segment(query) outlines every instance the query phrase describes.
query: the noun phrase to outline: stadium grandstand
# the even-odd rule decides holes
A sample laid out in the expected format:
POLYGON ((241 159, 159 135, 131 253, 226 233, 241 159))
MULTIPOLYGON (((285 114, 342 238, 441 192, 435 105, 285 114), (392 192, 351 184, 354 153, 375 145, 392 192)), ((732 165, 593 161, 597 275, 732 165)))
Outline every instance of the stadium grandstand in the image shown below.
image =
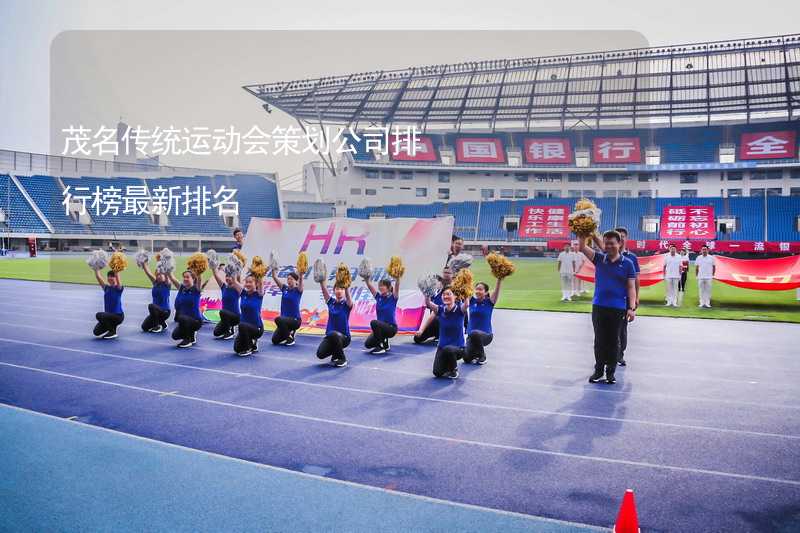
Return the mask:
POLYGON ((348 151, 337 161, 329 157, 308 164, 284 195, 284 210, 298 217, 339 215, 359 218, 454 215, 457 232, 473 243, 505 241, 514 246, 545 245, 542 239, 521 237, 517 230, 526 205, 570 205, 580 196, 595 199, 608 222, 629 227, 633 239, 658 239, 661 212, 668 206, 713 205, 718 240, 800 242, 800 161, 797 148, 800 101, 800 35, 785 36, 580 54, 438 65, 244 86, 268 108, 280 109, 306 127, 334 124, 348 127, 348 151), (388 133, 382 145, 369 142, 381 127, 414 127, 417 132, 415 153, 392 151, 388 133))

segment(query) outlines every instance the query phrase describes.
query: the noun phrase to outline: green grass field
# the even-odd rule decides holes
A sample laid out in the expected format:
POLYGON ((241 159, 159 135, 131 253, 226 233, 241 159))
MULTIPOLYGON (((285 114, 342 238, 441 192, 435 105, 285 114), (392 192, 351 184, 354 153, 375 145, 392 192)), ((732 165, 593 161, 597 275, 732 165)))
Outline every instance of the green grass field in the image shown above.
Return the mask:
MULTIPOLYGON (((715 282, 712 295, 712 309, 701 309, 697 307, 697 289, 692 267, 682 305, 678 308, 668 308, 664 306, 664 285, 660 283, 642 290, 639 315, 794 322, 800 323, 800 303, 796 299, 795 291, 757 291, 738 288, 715 282)), ((560 302, 559 280, 555 261, 517 260, 517 273, 506 280, 498 307, 514 309, 577 312, 589 312, 591 308, 591 294, 592 284, 587 284, 588 294, 572 302, 560 302)), ((0 278, 4 278, 88 284, 96 283, 82 256, 58 258, 18 259, 0 260, 0 278)), ((150 287, 149 283, 142 271, 136 268, 130 256, 131 267, 123 273, 123 283, 129 286, 150 287)), ((476 260, 473 270, 476 279, 493 283, 487 264, 482 260, 476 260)), ((183 268, 186 258, 178 258, 178 269, 183 268)))

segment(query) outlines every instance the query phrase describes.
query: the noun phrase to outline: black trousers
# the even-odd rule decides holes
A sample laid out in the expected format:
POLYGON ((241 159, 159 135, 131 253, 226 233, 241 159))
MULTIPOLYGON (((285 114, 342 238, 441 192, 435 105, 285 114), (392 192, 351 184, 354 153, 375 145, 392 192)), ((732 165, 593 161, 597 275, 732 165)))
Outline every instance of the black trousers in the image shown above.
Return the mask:
POLYGON ((479 330, 474 330, 467 335, 465 354, 464 357, 464 363, 470 363, 476 359, 485 358, 485 352, 484 347, 489 345, 493 339, 493 334, 484 332, 479 330))
POLYGON ((115 333, 117 328, 124 320, 124 313, 115 313, 99 312, 95 314, 98 322, 93 331, 94 335, 97 336, 101 335, 107 332, 111 333, 115 333))
POLYGON ((239 325, 240 319, 240 315, 224 309, 221 309, 219 313, 220 319, 214 329, 213 335, 216 337, 221 337, 231 332, 235 326, 239 325))
POLYGON ((274 319, 276 325, 276 329, 273 333, 272 340, 272 344, 280 344, 291 337, 301 325, 301 320, 291 317, 279 316, 274 319))
POLYGON ((627 347, 627 343, 628 337, 627 338, 628 323, 627 319, 623 319, 622 325, 620 331, 620 349, 619 354, 618 361, 624 360, 624 353, 627 347))
POLYGON ((348 347, 351 341, 351 337, 343 335, 342 333, 334 331, 326 335, 319 344, 316 355, 320 359, 324 359, 330 356, 334 360, 346 359, 344 352, 344 349, 348 347))
POLYGON ((176 326, 172 333, 172 340, 179 340, 190 341, 194 339, 194 335, 202 326, 202 321, 200 320, 184 314, 176 314, 175 318, 176 326))
POLYGON ((599 374, 605 369, 606 376, 613 376, 616 369, 617 362, 620 355, 620 340, 623 324, 626 319, 626 311, 622 309, 593 305, 592 310, 592 319, 594 334, 595 372, 599 374))
POLYGON ((372 333, 365 339, 365 347, 371 349, 380 345, 385 341, 395 336, 398 330, 397 325, 384 322, 377 320, 372 320, 370 323, 372 333))
POLYGON ((263 327, 258 327, 249 323, 243 322, 239 324, 238 333, 234 341, 234 351, 237 353, 242 353, 252 348, 256 340, 258 340, 264 333, 263 327))
POLYGON ((155 327, 160 325, 165 329, 168 327, 166 321, 172 312, 168 309, 164 309, 152 303, 148 305, 148 315, 144 320, 141 325, 142 330, 146 332, 155 327))
POLYGON ((435 377, 442 377, 445 373, 453 371, 457 369, 457 360, 464 357, 464 348, 453 346, 447 346, 443 347, 438 347, 435 356, 433 366, 433 373, 435 377))
POLYGON ((418 344, 424 343, 430 339, 438 338, 439 334, 439 317, 434 317, 430 323, 424 328, 422 332, 414 335, 413 341, 418 344))
POLYGON ((688 271, 685 271, 681 273, 680 279, 678 285, 678 290, 684 292, 685 292, 685 288, 687 279, 688 271))

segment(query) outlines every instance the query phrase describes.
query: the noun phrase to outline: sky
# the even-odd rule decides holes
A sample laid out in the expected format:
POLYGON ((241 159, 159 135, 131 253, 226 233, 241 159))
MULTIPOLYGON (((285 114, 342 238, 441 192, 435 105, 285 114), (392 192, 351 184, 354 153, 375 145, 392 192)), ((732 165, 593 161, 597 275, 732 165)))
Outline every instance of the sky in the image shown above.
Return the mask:
MULTIPOLYGON (((41 153, 59 153, 64 147, 60 127, 73 122, 112 125, 121 117, 132 124, 247 128, 255 124, 267 130, 274 125, 289 126, 294 121, 278 111, 266 116, 256 99, 239 88, 244 84, 469 60, 520 57, 786 34, 796 32, 800 2, 683 1, 657 2, 628 1, 494 2, 478 1, 328 2, 309 0, 302 2, 184 1, 0 0, 0 148, 41 153)), ((308 156, 175 156, 161 158, 166 164, 275 172, 284 177, 299 172, 303 162, 314 157, 308 156)))

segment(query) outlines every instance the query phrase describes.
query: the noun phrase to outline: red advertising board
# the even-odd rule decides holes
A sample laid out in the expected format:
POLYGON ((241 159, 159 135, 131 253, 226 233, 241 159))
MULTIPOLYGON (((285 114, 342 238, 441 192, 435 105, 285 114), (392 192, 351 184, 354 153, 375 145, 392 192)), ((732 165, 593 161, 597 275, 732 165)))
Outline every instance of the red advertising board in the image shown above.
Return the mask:
POLYGON ((713 206, 665 206, 662 212, 660 227, 660 238, 667 239, 713 240, 716 236, 716 230, 713 206))
POLYGON ((797 143, 795 131, 769 131, 767 132, 745 133, 741 135, 739 146, 739 160, 745 160, 772 159, 795 158, 797 154, 797 143))
POLYGON ((526 137, 524 140, 524 159, 526 163, 533 164, 572 164, 574 161, 574 155, 569 138, 540 138, 526 137))
POLYGON ((407 136, 401 136, 391 135, 389 138, 389 156, 392 161, 414 161, 435 162, 439 160, 432 140, 430 136, 426 135, 407 136))
MULTIPOLYGON (((656 251, 667 251, 670 245, 675 245, 679 250, 684 249, 694 252, 699 252, 703 246, 708 245, 711 252, 733 253, 737 252, 758 253, 783 253, 800 254, 800 242, 796 241, 790 242, 742 241, 722 241, 718 240, 700 241, 665 239, 660 240, 649 239, 645 240, 628 240, 626 244, 628 249, 635 252, 656 251)), ((554 239, 547 241, 547 248, 553 250, 561 250, 565 244, 572 242, 567 239, 554 239)))
POLYGON ((456 160, 460 163, 506 163, 506 156, 504 146, 501 139, 493 137, 460 137, 456 139, 456 160))
MULTIPOLYGON (((664 275, 663 271, 664 267, 664 259, 666 254, 659 254, 650 256, 642 256, 637 258, 640 268, 639 278, 641 286, 648 286, 656 284, 664 280, 664 275)), ((589 261, 584 261, 580 269, 575 275, 580 279, 590 282, 595 282, 595 265, 589 261)))
POLYGON ((570 211, 568 206, 526 206, 523 211, 519 227, 519 236, 522 238, 541 238, 556 239, 569 237, 570 233, 568 225, 568 216, 570 211))
POLYGON ((592 161, 596 163, 642 163, 640 141, 638 137, 594 137, 593 142, 592 161))

